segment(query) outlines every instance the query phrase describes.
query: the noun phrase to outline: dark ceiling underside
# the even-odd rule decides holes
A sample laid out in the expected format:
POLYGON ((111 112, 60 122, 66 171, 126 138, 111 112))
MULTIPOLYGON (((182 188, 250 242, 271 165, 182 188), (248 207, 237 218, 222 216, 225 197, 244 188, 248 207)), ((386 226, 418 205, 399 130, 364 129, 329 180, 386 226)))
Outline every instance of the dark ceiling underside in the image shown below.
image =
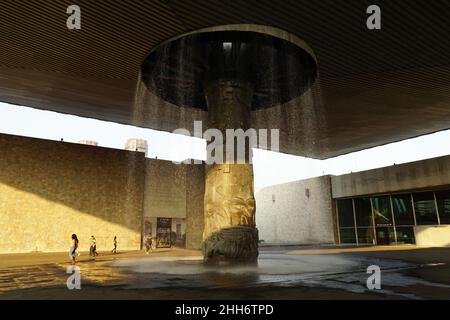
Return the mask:
MULTIPOLYGON (((133 106, 136 84, 141 63, 150 50, 160 43, 185 32, 216 25, 247 23, 274 26, 300 36, 314 51, 318 61, 323 114, 319 118, 321 124, 313 135, 301 119, 297 124, 290 119, 281 141, 283 151, 323 158, 445 129, 450 128, 450 4, 449 0, 387 1, 375 1, 382 9, 382 30, 370 31, 366 29, 366 8, 374 1, 248 0, 237 1, 199 0, 195 1, 83 0, 75 1, 82 8, 82 31, 68 31, 66 27, 66 8, 74 1, 52 0, 0 0, 0 101, 158 129, 173 130, 181 122, 161 121, 151 116, 137 116, 133 106)), ((283 123, 279 123, 280 129, 284 130, 283 123)))

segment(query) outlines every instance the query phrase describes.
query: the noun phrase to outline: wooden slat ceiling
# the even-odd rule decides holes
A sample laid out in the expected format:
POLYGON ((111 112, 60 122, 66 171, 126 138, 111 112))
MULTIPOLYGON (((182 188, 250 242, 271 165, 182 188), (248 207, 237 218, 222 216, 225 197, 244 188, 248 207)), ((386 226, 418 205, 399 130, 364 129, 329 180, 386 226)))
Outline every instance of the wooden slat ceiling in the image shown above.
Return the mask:
MULTIPOLYGON (((308 43, 317 56, 321 81, 321 88, 327 120, 318 140, 323 147, 311 151, 310 155, 322 158, 444 129, 450 128, 450 22, 450 0, 403 0, 375 1, 382 8, 382 30, 370 31, 366 29, 366 8, 374 1, 356 0, 339 1, 281 0, 166 0, 0 0, 0 100, 8 102, 101 119, 168 130, 172 129, 171 124, 140 120, 133 115, 133 100, 140 65, 148 52, 159 43, 183 33, 205 27, 226 24, 249 23, 278 27, 297 35, 308 43), (66 8, 74 3, 82 8, 82 31, 69 31, 66 27, 66 8), (419 111, 423 115, 419 121, 410 118, 418 115, 419 111), (406 106, 405 97, 411 97, 406 106), (399 123, 399 119, 411 120, 399 123)), ((302 153, 288 142, 284 151, 302 153)), ((297 146, 302 143, 291 141, 297 146)))

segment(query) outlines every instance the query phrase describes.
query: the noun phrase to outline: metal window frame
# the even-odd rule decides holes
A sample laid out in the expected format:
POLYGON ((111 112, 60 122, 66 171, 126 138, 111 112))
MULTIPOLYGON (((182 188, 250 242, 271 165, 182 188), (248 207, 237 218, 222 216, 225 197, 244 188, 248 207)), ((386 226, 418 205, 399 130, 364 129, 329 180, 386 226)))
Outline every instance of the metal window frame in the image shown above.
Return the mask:
POLYGON ((394 212, 392 197, 392 195, 389 195, 389 201, 391 209, 391 213, 393 225, 394 235, 394 241, 395 245, 398 245, 397 233, 396 228, 396 222, 394 212))
POLYGON ((339 215, 338 200, 339 202, 338 198, 335 202, 336 210, 337 229, 338 235, 338 241, 341 246, 342 243, 340 234, 340 230, 339 215))
POLYGON ((378 241, 376 233, 375 220, 373 206, 373 198, 375 197, 369 197, 369 199, 371 207, 372 225, 374 240, 373 246, 374 245, 378 245, 378 241))
MULTIPOLYGON (((440 218, 439 211, 437 203, 436 194, 435 190, 430 190, 429 193, 430 191, 433 195, 433 197, 435 208, 437 220, 437 224, 430 224, 433 225, 441 225, 440 222, 440 218)), ((415 226, 418 226, 417 222, 415 209, 414 202, 414 198, 413 194, 415 193, 411 193, 411 197, 412 201, 413 209, 414 214, 415 226)), ((427 191, 422 192, 425 193, 428 192, 427 191)), ((418 193, 422 193, 420 192, 415 192, 418 193)), ((429 224, 425 224, 423 225, 427 225, 429 224)))
POLYGON ((415 226, 417 226, 417 222, 415 209, 414 200, 413 193, 410 193, 410 197, 413 211, 414 225, 415 226))
POLYGON ((359 242, 357 226, 356 219, 355 200, 354 202, 355 198, 350 199, 352 200, 353 213, 354 223, 355 232, 356 242, 356 246, 359 246, 359 242))
POLYGON ((355 211, 354 202, 354 198, 347 198, 345 199, 336 199, 335 203, 336 209, 337 228, 338 230, 338 238, 339 244, 342 244, 341 233, 341 229, 339 221, 339 214, 338 201, 345 200, 351 200, 352 204, 352 210, 353 218, 354 222, 353 227, 342 227, 342 229, 349 229, 353 228, 355 233, 355 239, 357 247, 359 245, 357 232, 356 221, 355 211))
POLYGON ((437 192, 433 191, 434 200, 436 212, 437 219, 438 225, 441 225, 440 218, 439 209, 437 203, 436 193, 437 192))

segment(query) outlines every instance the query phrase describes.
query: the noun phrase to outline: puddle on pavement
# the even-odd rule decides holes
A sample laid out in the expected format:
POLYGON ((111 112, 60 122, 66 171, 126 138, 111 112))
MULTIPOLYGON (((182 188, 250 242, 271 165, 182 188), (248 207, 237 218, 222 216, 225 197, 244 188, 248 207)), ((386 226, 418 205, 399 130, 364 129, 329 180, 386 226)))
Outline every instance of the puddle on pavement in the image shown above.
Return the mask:
MULTIPOLYGON (((382 290, 377 290, 376 293, 413 299, 417 299, 422 297, 401 291, 414 291, 395 289, 419 285, 438 288, 450 291, 450 286, 426 281, 405 274, 405 270, 419 268, 420 265, 394 260, 358 257, 343 254, 337 255, 299 255, 276 252, 261 253, 257 265, 249 266, 208 266, 203 264, 200 256, 168 257, 151 256, 135 258, 119 259, 112 261, 82 262, 77 265, 81 268, 83 286, 113 287, 126 289, 179 288, 197 289, 228 288, 233 289, 266 287, 308 287, 343 290, 356 293, 368 292, 366 283, 369 276, 366 271, 368 266, 377 264, 381 269, 382 290)), ((29 267, 7 268, 0 271, 0 293, 21 289, 56 287, 65 288, 67 278, 66 269, 69 264, 51 264, 29 267)))
POLYGON ((267 286, 292 287, 312 287, 338 289, 356 293, 368 292, 367 285, 368 274, 367 267, 371 265, 376 265, 380 267, 382 272, 382 290, 377 290, 378 293, 412 299, 417 299, 421 297, 410 294, 392 291, 387 288, 421 285, 450 289, 450 286, 426 281, 403 274, 402 271, 421 267, 419 265, 396 260, 392 260, 350 256, 346 255, 296 255, 277 253, 264 253, 259 256, 258 266, 204 266, 200 257, 152 257, 141 259, 132 259, 117 261, 109 265, 114 268, 123 269, 139 275, 135 280, 125 286, 129 289, 162 288, 244 288, 267 286))

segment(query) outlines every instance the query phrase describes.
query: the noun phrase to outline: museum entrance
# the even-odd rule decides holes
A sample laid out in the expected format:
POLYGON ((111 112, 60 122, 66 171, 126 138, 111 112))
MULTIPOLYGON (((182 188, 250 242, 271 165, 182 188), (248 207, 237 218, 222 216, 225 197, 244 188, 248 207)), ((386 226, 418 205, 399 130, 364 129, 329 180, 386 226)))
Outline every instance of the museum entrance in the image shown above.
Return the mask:
POLYGON ((170 218, 157 218, 157 228, 156 247, 159 248, 171 248, 172 246, 171 236, 172 228, 172 219, 170 218))
POLYGON ((392 227, 384 226, 378 227, 377 225, 376 230, 376 237, 377 245, 389 245, 393 243, 395 243, 394 232, 392 227))

